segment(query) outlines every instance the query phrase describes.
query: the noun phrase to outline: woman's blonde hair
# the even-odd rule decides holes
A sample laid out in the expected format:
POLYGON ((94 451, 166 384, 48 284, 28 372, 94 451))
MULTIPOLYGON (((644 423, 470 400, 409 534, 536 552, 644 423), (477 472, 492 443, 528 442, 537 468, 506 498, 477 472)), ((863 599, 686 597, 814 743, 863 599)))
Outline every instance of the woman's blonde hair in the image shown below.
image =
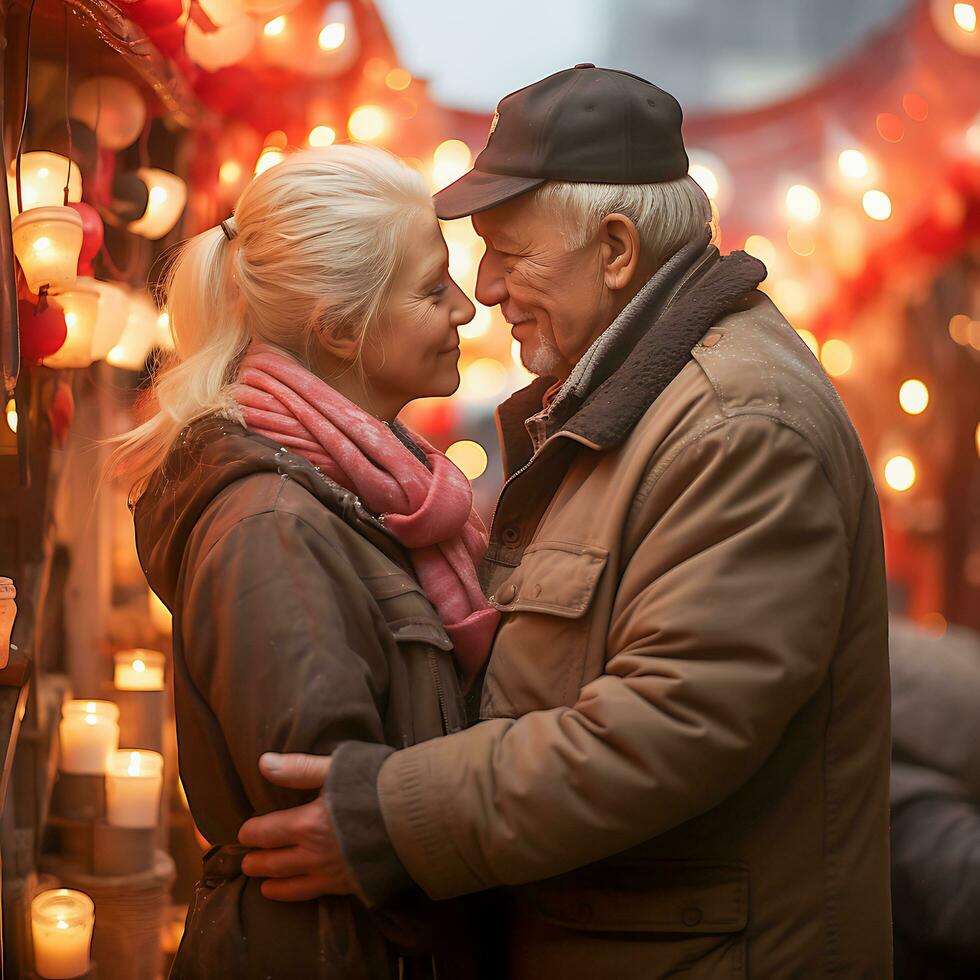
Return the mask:
POLYGON ((236 237, 231 241, 218 226, 185 241, 167 271, 164 290, 176 350, 154 373, 150 402, 156 411, 145 423, 111 441, 117 444, 108 464, 111 472, 124 474, 140 485, 164 459, 178 435, 189 423, 215 413, 242 420, 232 393, 242 355, 254 337, 274 345, 308 365, 322 333, 356 338, 360 352, 384 302, 402 257, 406 231, 421 210, 432 212, 431 200, 422 175, 383 150, 363 146, 343 145, 297 152, 257 177, 244 191, 235 210, 236 237))

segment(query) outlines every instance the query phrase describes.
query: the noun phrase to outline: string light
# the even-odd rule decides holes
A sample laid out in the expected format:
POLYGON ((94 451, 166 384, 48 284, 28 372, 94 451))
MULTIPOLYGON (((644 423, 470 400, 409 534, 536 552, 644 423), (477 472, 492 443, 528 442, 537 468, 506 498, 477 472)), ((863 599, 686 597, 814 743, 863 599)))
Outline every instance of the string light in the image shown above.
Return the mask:
POLYGON ((826 372, 832 377, 839 377, 848 373, 853 365, 853 353, 850 346, 844 341, 836 338, 831 338, 822 346, 820 358, 826 372))
POLYGON ((15 400, 12 398, 7 401, 5 411, 7 424, 9 428, 13 433, 17 433, 18 419, 16 404, 15 400))
POLYGON ((873 219, 879 221, 886 221, 892 215, 892 204, 888 195, 882 191, 876 189, 872 189, 865 192, 862 198, 862 205, 866 214, 873 219))
POLYGON ((351 137, 359 141, 366 142, 376 141, 384 134, 388 127, 388 117, 384 110, 377 105, 367 104, 357 107, 351 114, 348 121, 348 130, 351 137))
POLYGON ((503 365, 496 358, 484 357, 474 361, 465 368, 462 373, 459 394, 463 400, 471 402, 484 402, 493 400, 505 389, 507 382, 507 373, 503 365))
POLYGON ((814 355, 819 358, 820 354, 819 341, 815 334, 806 329, 798 328, 795 330, 814 355))
POLYGON ((763 235, 753 234, 748 237, 745 242, 744 250, 760 260, 768 267, 774 266, 777 257, 775 248, 772 242, 763 235))
POLYGON ((331 51, 336 50, 342 46, 346 38, 346 25, 340 22, 334 22, 326 25, 320 32, 318 38, 318 43, 320 48, 325 51, 331 51))
POLYGON ((956 24, 960 29, 967 33, 974 33, 977 25, 977 13, 975 7, 970 3, 958 2, 953 5, 953 17, 956 24))
POLYGON ((242 166, 238 161, 232 160, 228 160, 221 164, 219 171, 219 181, 225 184, 235 184, 241 179, 242 173, 242 166))
POLYGON ((266 147, 261 153, 256 163, 254 174, 258 176, 285 159, 285 155, 283 151, 276 147, 266 147))
POLYGON ((957 314, 951 317, 948 327, 950 335, 954 342, 962 346, 968 345, 971 320, 966 314, 957 314))
POLYGON ((336 131, 332 128, 326 125, 317 125, 309 132, 308 141, 310 146, 319 147, 331 146, 336 141, 336 131))
POLYGON ((803 221, 813 221, 819 216, 821 209, 820 197, 814 189, 805 184, 797 184, 790 187, 786 194, 786 207, 792 216, 803 221))
POLYGON ((438 187, 443 187, 453 182, 464 174, 469 168, 472 160, 472 156, 469 146, 463 141, 456 139, 451 139, 443 142, 435 149, 433 156, 433 184, 438 187))
POLYGON ((481 476, 486 470, 488 465, 488 456, 484 448, 478 443, 468 440, 463 440, 453 443, 446 451, 446 455, 463 473, 470 481, 474 480, 481 476))
POLYGON ((393 68, 385 75, 385 82, 386 86, 394 91, 403 91, 411 85, 413 79, 411 74, 406 70, 402 68, 393 68))
POLYGON ((902 409, 910 415, 919 415, 925 410, 929 402, 929 392, 927 386, 921 381, 917 379, 908 379, 899 388, 899 402, 902 409))
POLYGON ((286 16, 278 16, 266 23, 263 28, 263 34, 267 37, 276 37, 282 35, 286 27, 287 21, 286 16))
POLYGON ((850 179, 858 180, 868 176, 870 170, 867 158, 862 151, 855 149, 846 149, 839 154, 838 161, 838 167, 842 175, 850 179))
POLYGON ((916 469, 913 462, 907 457, 903 455, 895 455, 887 460, 884 469, 884 476, 886 484, 893 490, 897 492, 906 492, 913 486, 916 480, 916 469))

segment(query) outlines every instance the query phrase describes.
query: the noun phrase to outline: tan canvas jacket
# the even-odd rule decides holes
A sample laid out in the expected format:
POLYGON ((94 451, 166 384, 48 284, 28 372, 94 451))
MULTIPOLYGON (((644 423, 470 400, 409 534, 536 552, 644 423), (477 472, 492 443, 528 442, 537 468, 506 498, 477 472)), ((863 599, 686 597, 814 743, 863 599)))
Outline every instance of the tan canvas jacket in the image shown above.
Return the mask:
POLYGON ((887 977, 891 972, 888 846, 889 695, 885 581, 878 502, 868 466, 845 409, 814 357, 766 296, 754 291, 719 316, 710 299, 725 262, 713 254, 699 264, 619 367, 560 425, 524 422, 541 408, 542 382, 502 405, 499 421, 509 475, 494 518, 485 582, 503 616, 487 676, 479 726, 391 754, 379 772, 380 799, 387 831, 406 870, 434 898, 509 885, 508 978, 716 977, 887 977))

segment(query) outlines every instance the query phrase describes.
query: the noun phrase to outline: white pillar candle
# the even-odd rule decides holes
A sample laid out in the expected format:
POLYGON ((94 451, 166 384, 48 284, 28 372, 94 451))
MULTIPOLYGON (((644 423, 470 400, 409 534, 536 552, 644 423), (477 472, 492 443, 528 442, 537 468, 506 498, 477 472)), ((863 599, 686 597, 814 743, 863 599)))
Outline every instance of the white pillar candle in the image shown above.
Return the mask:
POLYGON ((123 750, 112 753, 106 777, 107 820, 110 825, 128 828, 154 828, 158 823, 162 784, 163 757, 160 753, 144 750, 123 750))
POLYGON ((164 686, 164 669, 165 659, 163 654, 157 651, 141 649, 136 649, 118 652, 115 656, 114 685, 117 690, 140 691, 161 691, 164 686))
POLYGON ((116 705, 106 701, 68 701, 63 707, 59 730, 61 753, 60 768, 63 773, 101 775, 106 772, 109 755, 118 748, 119 732, 119 710, 116 705))
POLYGON ((46 980, 68 980, 85 975, 90 969, 90 948, 94 924, 94 904, 90 897, 79 891, 62 888, 39 893, 32 901, 31 914, 36 973, 46 980))

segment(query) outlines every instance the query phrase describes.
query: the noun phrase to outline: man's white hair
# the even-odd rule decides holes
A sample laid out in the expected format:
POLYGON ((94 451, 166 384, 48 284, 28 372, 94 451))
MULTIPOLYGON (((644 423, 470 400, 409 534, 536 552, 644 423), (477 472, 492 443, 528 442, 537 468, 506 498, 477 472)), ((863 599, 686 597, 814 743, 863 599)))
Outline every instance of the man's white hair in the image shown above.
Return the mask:
POLYGON ((636 225, 644 252, 652 256, 658 267, 684 245, 711 231, 713 240, 717 239, 717 228, 709 200, 699 185, 688 175, 671 182, 628 185, 550 181, 535 192, 537 201, 558 215, 568 248, 577 248, 586 244, 596 232, 601 221, 607 214, 620 213, 630 218, 636 225))

